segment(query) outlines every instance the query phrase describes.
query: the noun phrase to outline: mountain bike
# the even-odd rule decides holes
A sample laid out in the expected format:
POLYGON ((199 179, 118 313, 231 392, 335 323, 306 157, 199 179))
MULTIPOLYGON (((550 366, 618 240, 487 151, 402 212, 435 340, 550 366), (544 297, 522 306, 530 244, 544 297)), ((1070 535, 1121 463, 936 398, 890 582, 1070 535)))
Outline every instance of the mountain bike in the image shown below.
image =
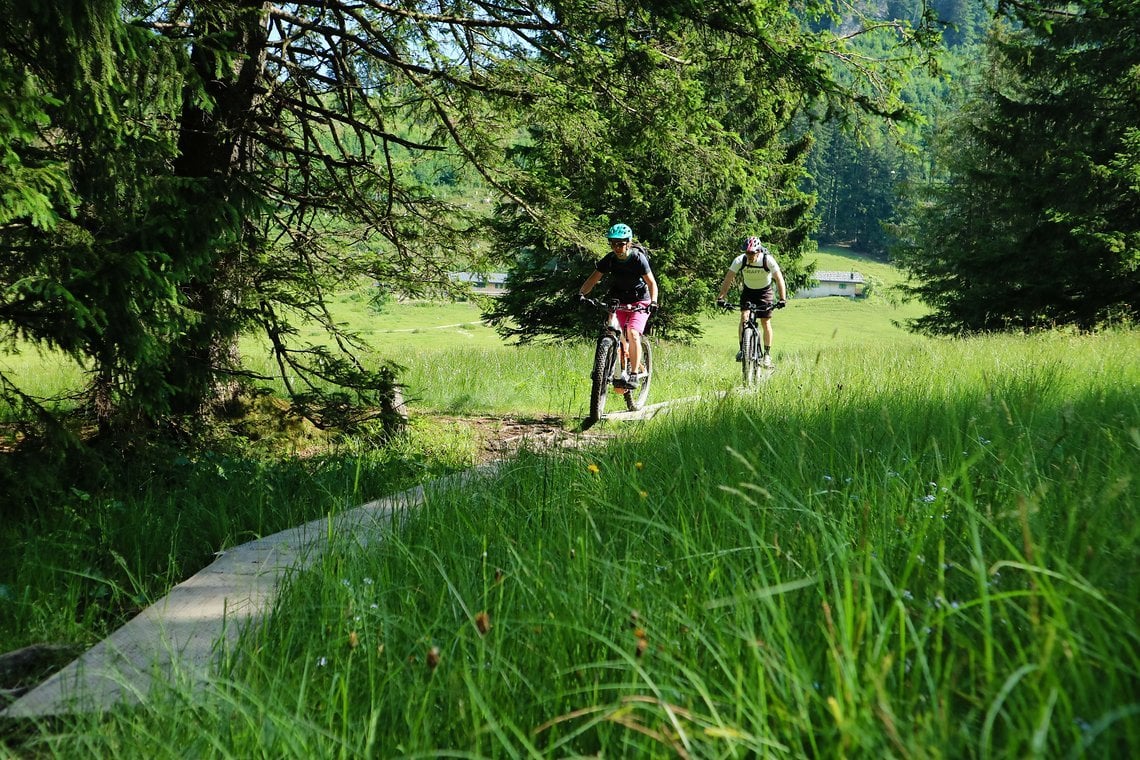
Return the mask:
POLYGON ((750 387, 758 381, 763 367, 763 351, 761 343, 761 332, 755 316, 758 305, 753 303, 735 304, 725 302, 722 307, 727 311, 742 311, 747 310, 748 314, 742 330, 740 342, 741 355, 741 367, 744 387, 750 387))
POLYGON ((610 389, 622 396, 629 411, 641 410, 648 396, 653 373, 652 346, 645 336, 641 336, 641 349, 640 367, 634 368, 630 366, 626 345, 616 314, 620 311, 653 313, 648 307, 624 305, 614 300, 607 302, 585 297, 582 301, 607 312, 597 340, 591 377, 592 383, 588 423, 598 422, 604 414, 607 396, 610 389), (634 388, 624 388, 620 379, 624 373, 634 388))

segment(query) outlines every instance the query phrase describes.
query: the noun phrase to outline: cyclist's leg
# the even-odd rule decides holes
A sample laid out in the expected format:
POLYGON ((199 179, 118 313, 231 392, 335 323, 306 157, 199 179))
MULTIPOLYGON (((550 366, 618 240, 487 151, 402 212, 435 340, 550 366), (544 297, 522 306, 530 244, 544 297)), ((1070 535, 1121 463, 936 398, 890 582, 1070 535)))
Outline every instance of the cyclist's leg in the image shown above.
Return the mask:
POLYGON ((629 348, 628 350, 629 366, 633 372, 637 372, 640 365, 642 352, 641 349, 640 334, 630 326, 626 331, 626 336, 629 348))
MULTIPOLYGON (((765 303, 764 299, 765 289, 755 289, 744 286, 741 291, 740 302, 742 305, 747 304, 761 305, 765 303)), ((742 337, 745 324, 752 314, 750 310, 742 310, 741 315, 741 321, 739 330, 741 339, 742 337)))
POLYGON ((772 343, 772 330, 771 319, 775 305, 775 294, 774 289, 770 284, 768 287, 755 291, 756 295, 755 303, 757 304, 756 314, 761 327, 763 353, 768 354, 772 343))
MULTIPOLYGON (((649 316, 643 312, 619 312, 620 322, 628 344, 629 363, 631 371, 637 372, 639 368, 642 354, 640 337, 644 330, 649 316)), ((639 305, 645 305, 649 302, 640 302, 639 305)))

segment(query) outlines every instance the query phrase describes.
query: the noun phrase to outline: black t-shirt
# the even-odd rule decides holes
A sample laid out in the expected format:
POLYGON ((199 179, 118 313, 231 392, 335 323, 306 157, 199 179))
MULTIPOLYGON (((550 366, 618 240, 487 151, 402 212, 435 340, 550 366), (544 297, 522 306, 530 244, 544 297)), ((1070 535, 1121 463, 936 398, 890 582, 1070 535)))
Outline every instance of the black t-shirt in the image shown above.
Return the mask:
POLYGON ((648 287, 642 278, 651 271, 648 259, 639 247, 632 247, 629 255, 623 262, 612 252, 603 257, 596 265, 597 271, 610 275, 608 296, 622 303, 633 303, 649 299, 648 287))

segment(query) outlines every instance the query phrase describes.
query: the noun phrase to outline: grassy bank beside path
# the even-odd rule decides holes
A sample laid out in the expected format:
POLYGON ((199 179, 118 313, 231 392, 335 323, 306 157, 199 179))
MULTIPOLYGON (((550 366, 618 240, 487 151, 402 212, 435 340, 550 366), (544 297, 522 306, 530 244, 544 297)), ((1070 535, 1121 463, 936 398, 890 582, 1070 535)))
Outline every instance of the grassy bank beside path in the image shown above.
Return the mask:
POLYGON ((633 426, 603 449, 517 456, 488 487, 433 492, 384 539, 364 547, 347 539, 312 571, 293 578, 267 625, 249 632, 205 695, 159 694, 143 709, 74 723, 36 737, 27 748, 47 756, 359 757, 771 756, 1126 757, 1140 748, 1140 523, 1140 370, 1133 331, 1081 337, 1062 333, 897 346, 851 346, 794 357, 755 393, 735 393, 633 426))

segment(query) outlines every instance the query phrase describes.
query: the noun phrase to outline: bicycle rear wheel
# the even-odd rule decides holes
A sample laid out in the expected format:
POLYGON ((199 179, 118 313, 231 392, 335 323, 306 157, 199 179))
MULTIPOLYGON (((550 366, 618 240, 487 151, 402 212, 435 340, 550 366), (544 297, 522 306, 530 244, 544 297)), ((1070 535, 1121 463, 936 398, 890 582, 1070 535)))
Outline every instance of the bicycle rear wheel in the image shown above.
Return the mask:
POLYGON ((746 327, 743 331, 741 341, 742 359, 741 364, 744 387, 750 387, 755 383, 758 375, 757 334, 754 328, 746 327))
POLYGON ((638 387, 625 393, 624 396, 627 408, 631 411, 638 411, 643 407, 648 397, 653 374, 652 348, 650 343, 642 336, 641 341, 641 362, 644 366, 644 375, 638 382, 638 387))
POLYGON ((617 358, 618 348, 617 339, 609 334, 600 338, 597 344, 591 377, 592 383, 589 421, 594 422, 600 420, 605 410, 606 399, 617 358))

